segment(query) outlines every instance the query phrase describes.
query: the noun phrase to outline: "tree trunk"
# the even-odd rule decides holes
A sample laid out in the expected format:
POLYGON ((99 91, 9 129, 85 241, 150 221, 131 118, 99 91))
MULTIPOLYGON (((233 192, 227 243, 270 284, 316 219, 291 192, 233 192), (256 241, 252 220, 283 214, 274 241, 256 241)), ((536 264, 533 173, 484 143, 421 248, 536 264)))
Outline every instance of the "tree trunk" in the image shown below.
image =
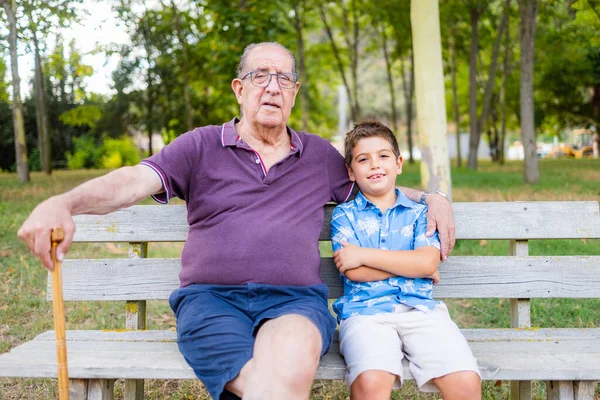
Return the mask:
POLYGON ((479 142, 479 133, 477 110, 477 66, 478 44, 478 30, 479 10, 477 6, 472 6, 470 11, 471 23, 471 39, 470 60, 469 83, 469 106, 470 128, 469 153, 468 158, 468 167, 472 169, 477 169, 477 154, 479 142))
POLYGON ((298 61, 298 72, 300 81, 305 87, 301 89, 299 94, 300 98, 301 117, 302 129, 304 132, 309 130, 308 122, 310 117, 309 104, 308 82, 307 73, 305 62, 304 42, 303 33, 303 17, 301 14, 301 7, 297 1, 294 5, 294 24, 296 32, 297 51, 298 61))
POLYGON ((0 5, 2 5, 7 15, 9 28, 9 33, 8 38, 10 50, 13 96, 13 104, 12 104, 15 141, 16 161, 16 166, 19 182, 22 184, 30 181, 29 167, 27 161, 27 152, 23 113, 23 108, 20 95, 20 78, 18 70, 17 33, 16 12, 16 0, 0 0, 0 5))
POLYGON ((186 126, 187 130, 190 131, 194 128, 193 117, 193 110, 190 97, 189 72, 189 67, 188 48, 182 30, 178 11, 173 0, 171 0, 171 8, 175 25, 175 28, 178 40, 182 48, 182 53, 183 59, 181 64, 182 70, 183 88, 185 112, 186 126))
POLYGON ((492 98, 499 53, 504 30, 508 28, 508 14, 511 0, 505 0, 504 10, 498 31, 496 39, 493 46, 492 57, 490 64, 487 83, 486 84, 484 95, 484 100, 482 113, 479 122, 479 127, 483 126, 484 121, 487 121, 492 98))
POLYGON ((148 139, 148 146, 149 156, 153 156, 153 142, 152 138, 153 132, 153 118, 154 96, 154 91, 151 62, 151 58, 149 49, 146 49, 147 53, 148 70, 147 73, 147 115, 146 120, 148 139))
POLYGON ((45 87, 45 82, 43 74, 39 45, 36 31, 32 29, 35 56, 35 73, 36 113, 38 136, 38 145, 42 170, 46 174, 50 175, 52 171, 51 152, 51 144, 48 120, 48 116, 45 87))
POLYGON ((521 130, 525 161, 524 177, 525 183, 536 183, 539 179, 539 173, 537 152, 536 145, 536 135, 534 123, 533 78, 534 54, 535 30, 536 18, 539 5, 538 0, 519 0, 519 8, 521 19, 521 49, 520 72, 520 100, 521 122, 521 130))
POLYGON ((451 198, 450 162, 448 153, 444 79, 443 70, 438 0, 411 0, 411 20, 415 69, 415 80, 417 111, 417 120, 421 146, 421 185, 429 191, 440 190, 444 192, 451 198))
POLYGON ((413 102, 414 88, 414 58, 411 51, 409 54, 409 66, 407 71, 401 58, 402 81, 403 91, 405 98, 405 106, 407 130, 407 143, 409 154, 409 163, 414 164, 413 148, 412 127, 413 102))
POLYGON ((382 41, 382 49, 386 66, 386 70, 388 81, 388 87, 390 92, 391 102, 391 123, 393 131, 396 136, 398 135, 397 124, 396 101, 395 97, 395 93, 392 70, 391 69, 391 64, 390 55, 388 49, 387 41, 387 37, 384 26, 381 24, 379 24, 379 29, 382 41))
MULTIPOLYGON (((593 87, 592 106, 592 113, 593 117, 596 121, 600 121, 600 83, 598 83, 593 87)), ((600 127, 596 128, 600 130, 600 127)))
POLYGON ((503 58, 502 76, 499 95, 500 117, 500 126, 499 149, 499 153, 498 155, 500 164, 504 164, 504 158, 505 146, 504 148, 506 133, 506 94, 505 96, 506 88, 506 81, 509 73, 510 39, 510 29, 507 29, 505 33, 504 53, 503 58))
POLYGON ((352 69, 353 87, 355 114, 357 118, 361 118, 361 109, 359 99, 358 69, 359 53, 358 54, 359 42, 359 35, 358 12, 356 2, 356 0, 352 0, 353 24, 353 38, 351 54, 352 56, 352 61, 351 65, 352 69))
POLYGON ((449 43, 450 63, 452 83, 453 106, 455 125, 456 127, 455 132, 456 134, 457 166, 462 167, 461 143, 460 142, 460 115, 459 110, 457 89, 456 72, 455 47, 455 43, 453 31, 450 29, 449 43))
POLYGON ((358 115, 356 114, 356 110, 354 106, 353 107, 354 102, 352 93, 346 76, 344 64, 340 56, 340 52, 335 41, 331 28, 328 22, 322 5, 319 5, 319 12, 320 16, 325 28, 326 33, 329 39, 337 66, 343 81, 349 101, 351 105, 350 109, 352 121, 357 121, 358 115))

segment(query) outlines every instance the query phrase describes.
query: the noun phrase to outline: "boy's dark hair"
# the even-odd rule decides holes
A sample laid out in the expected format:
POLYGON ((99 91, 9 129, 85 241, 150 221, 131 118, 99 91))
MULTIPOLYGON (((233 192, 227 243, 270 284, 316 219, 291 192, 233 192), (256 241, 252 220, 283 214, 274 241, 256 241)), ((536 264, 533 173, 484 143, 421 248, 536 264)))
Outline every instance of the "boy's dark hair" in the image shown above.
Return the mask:
POLYGON ((389 142, 392 146, 392 150, 397 159, 400 154, 398 143, 396 138, 392 131, 386 126, 375 120, 365 120, 355 125, 353 129, 346 134, 344 145, 345 149, 345 161, 348 166, 350 166, 352 158, 352 152, 359 140, 371 137, 380 137, 389 142))

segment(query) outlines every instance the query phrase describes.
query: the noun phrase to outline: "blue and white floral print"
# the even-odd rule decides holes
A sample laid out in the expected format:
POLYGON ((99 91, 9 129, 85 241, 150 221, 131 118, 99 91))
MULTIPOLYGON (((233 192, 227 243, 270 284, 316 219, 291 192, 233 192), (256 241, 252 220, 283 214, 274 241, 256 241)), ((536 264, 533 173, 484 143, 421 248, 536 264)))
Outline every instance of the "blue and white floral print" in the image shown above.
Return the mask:
MULTIPOLYGON (((345 242, 363 247, 376 248, 388 250, 412 250, 425 246, 432 246, 441 249, 437 232, 429 238, 425 236, 427 220, 427 207, 410 200, 396 188, 397 199, 394 206, 383 213, 360 192, 353 201, 338 205, 334 210, 331 219, 332 245, 334 252, 342 247, 341 242, 345 242)), ((432 280, 427 278, 416 278, 392 277, 385 280, 373 282, 354 282, 341 275, 344 286, 344 294, 332 305, 340 321, 355 315, 368 315, 392 312, 397 305, 402 304, 427 312, 433 310, 438 302, 432 299, 432 280)))

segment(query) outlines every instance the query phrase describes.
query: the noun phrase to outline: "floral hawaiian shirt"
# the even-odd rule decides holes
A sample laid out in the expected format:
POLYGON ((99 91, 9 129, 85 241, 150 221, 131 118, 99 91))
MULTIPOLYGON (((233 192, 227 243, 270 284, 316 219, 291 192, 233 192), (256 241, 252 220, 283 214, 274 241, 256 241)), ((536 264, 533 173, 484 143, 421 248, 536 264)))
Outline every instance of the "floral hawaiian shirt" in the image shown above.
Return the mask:
MULTIPOLYGON (((333 252, 342 247, 341 242, 346 242, 363 247, 376 248, 387 250, 412 250, 425 246, 432 246, 441 249, 437 231, 429 238, 425 236, 427 221, 427 206, 409 200, 400 190, 396 189, 397 199, 395 205, 383 213, 360 192, 354 200, 339 205, 334 209, 331 220, 332 240, 333 252)), ((433 310, 438 302, 432 298, 433 281, 428 278, 407 278, 398 276, 375 282, 355 282, 341 275, 344 286, 344 294, 332 305, 340 321, 355 315, 368 315, 392 312, 398 304, 402 304, 426 312, 433 310)))

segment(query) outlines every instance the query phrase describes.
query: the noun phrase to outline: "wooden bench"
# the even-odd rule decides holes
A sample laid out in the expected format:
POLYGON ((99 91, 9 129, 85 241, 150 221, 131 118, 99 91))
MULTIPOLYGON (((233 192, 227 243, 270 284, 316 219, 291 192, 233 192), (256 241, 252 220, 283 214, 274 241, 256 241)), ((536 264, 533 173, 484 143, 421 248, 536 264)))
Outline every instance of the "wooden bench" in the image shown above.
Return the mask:
MULTIPOLYGON (((510 249, 507 256, 454 256, 440 267, 442 281, 434 290, 435 298, 510 298, 511 329, 463 329, 478 360, 484 380, 511 380, 513 398, 531 398, 531 380, 547 381, 548 399, 591 399, 600 376, 600 328, 530 328, 530 298, 600 298, 600 256, 528 256, 528 239, 600 239, 600 219, 598 202, 504 202, 500 203, 454 203, 458 239, 510 239, 510 249)), ((185 206, 148 206, 132 207, 104 216, 77 216, 75 242, 129 242, 129 257, 118 259, 71 259, 64 262, 64 295, 66 301, 99 300, 123 301, 127 324, 122 331, 67 331, 67 341, 69 374, 73 399, 111 399, 115 379, 125 379, 125 399, 143 398, 143 379, 196 379, 176 347, 176 332, 170 330, 146 331, 146 300, 166 299, 178 285, 179 259, 146 258, 148 242, 180 242, 186 240, 188 230, 185 206)), ((56 377, 54 331, 48 331, 0 356, 0 377, 56 377)), ((316 379, 343 379, 345 366, 336 341, 320 365, 316 379)), ((342 288, 331 258, 323 258, 321 268, 323 280, 329 285, 331 299, 340 296, 342 288)), ((329 241, 330 234, 328 222, 332 207, 327 205, 321 241, 329 241)))

